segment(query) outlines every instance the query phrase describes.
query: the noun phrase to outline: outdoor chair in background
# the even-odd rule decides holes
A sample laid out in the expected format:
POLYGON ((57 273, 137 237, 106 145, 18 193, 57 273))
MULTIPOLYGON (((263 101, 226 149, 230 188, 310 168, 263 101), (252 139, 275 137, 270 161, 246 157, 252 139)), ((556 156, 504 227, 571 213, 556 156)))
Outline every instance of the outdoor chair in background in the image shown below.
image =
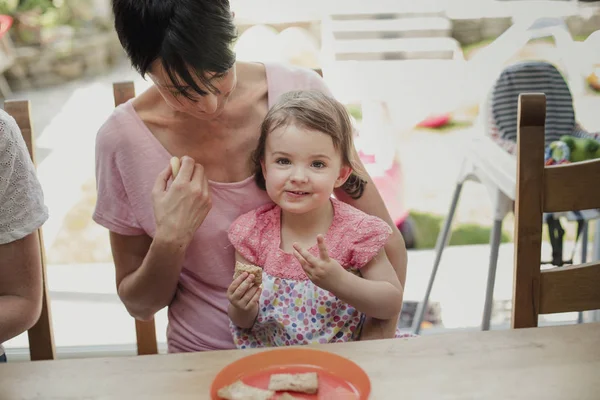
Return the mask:
POLYGON ((517 189, 515 215, 515 275, 513 293, 512 328, 525 328, 538 327, 538 314, 547 314, 600 309, 600 262, 586 263, 579 265, 560 266, 541 270, 540 256, 541 252, 543 218, 545 213, 553 213, 600 208, 600 159, 559 165, 545 165, 545 126, 549 119, 546 98, 543 94, 524 94, 519 96, 518 109, 517 189))
MULTIPOLYGON (((480 111, 480 132, 466 143, 465 156, 462 169, 458 178, 449 211, 437 240, 435 260, 424 298, 420 304, 413 325, 413 333, 419 333, 443 251, 448 242, 453 219, 459 200, 463 185, 467 181, 475 181, 483 184, 487 187, 493 206, 493 223, 490 239, 489 267, 483 315, 481 326, 482 330, 488 330, 490 326, 496 270, 503 221, 506 215, 513 210, 516 193, 516 159, 512 153, 516 149, 518 96, 522 93, 546 93, 548 108, 546 124, 546 144, 559 139, 563 135, 594 138, 598 136, 584 131, 576 122, 571 95, 569 88, 563 77, 553 65, 545 62, 523 62, 505 68, 497 79, 491 92, 480 111)), ((600 213, 595 210, 576 211, 555 216, 565 216, 570 220, 580 221, 579 231, 582 241, 582 259, 584 263, 587 258, 588 220, 600 217, 600 213)), ((600 236, 596 241, 595 247, 600 246, 600 236)), ((580 314, 579 321, 583 320, 580 314)))

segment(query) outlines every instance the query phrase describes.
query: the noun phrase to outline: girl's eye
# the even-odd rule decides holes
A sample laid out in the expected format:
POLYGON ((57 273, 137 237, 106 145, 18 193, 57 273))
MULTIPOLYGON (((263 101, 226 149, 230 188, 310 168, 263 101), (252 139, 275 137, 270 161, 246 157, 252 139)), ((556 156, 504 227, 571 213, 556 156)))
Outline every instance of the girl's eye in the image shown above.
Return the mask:
POLYGON ((313 167, 320 169, 325 167, 326 166, 324 162, 318 161, 314 161, 312 164, 313 167))
POLYGON ((276 161, 276 163, 282 165, 286 165, 290 164, 290 161, 288 159, 284 158, 278 158, 276 161))

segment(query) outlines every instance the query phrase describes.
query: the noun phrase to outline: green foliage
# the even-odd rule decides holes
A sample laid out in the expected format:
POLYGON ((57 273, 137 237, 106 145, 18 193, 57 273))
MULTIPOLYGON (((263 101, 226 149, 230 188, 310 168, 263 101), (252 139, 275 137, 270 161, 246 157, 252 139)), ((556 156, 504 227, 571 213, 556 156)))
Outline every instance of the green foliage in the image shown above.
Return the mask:
MULTIPOLYGON (((416 237, 416 244, 418 249, 430 249, 435 247, 436 241, 443 223, 443 217, 435 214, 415 212, 413 211, 409 213, 415 223, 416 237)), ((490 240, 491 227, 473 224, 459 224, 452 229, 449 245, 465 245, 488 244, 490 240)), ((501 238, 501 242, 504 243, 512 241, 511 237, 506 232, 502 232, 501 238)))

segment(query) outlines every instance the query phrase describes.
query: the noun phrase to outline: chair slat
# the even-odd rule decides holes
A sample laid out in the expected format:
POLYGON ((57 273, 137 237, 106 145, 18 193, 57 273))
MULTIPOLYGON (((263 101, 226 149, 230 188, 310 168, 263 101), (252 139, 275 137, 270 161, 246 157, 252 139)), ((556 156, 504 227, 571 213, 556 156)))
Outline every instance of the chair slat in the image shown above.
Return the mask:
POLYGON ((135 87, 133 81, 128 81, 124 82, 117 82, 113 84, 113 91, 115 107, 116 107, 126 102, 135 97, 135 87))
POLYGON ((544 212, 550 212, 575 211, 598 208, 600 203, 600 159, 581 162, 547 167, 544 174, 544 212))
POLYGON ((136 319, 135 322, 136 331, 137 347, 137 355, 145 355, 158 354, 158 350, 157 343, 155 321, 154 319, 147 321, 141 321, 136 319))
POLYGON ((513 327, 537 326, 537 296, 539 292, 540 261, 542 225, 542 204, 539 198, 532 194, 541 193, 543 181, 544 157, 543 151, 530 151, 530 149, 544 149, 545 95, 533 95, 525 96, 521 95, 518 111, 518 122, 517 185, 515 211, 515 282, 513 290, 513 308, 512 323, 513 327))
POLYGON ((522 94, 519 98, 519 110, 517 188, 515 216, 515 279, 514 283, 512 328, 534 327, 538 325, 538 315, 543 314, 600 309, 600 262, 586 264, 560 267, 541 271, 541 245, 543 218, 543 212, 573 211, 585 209, 600 208, 600 191, 597 186, 600 181, 600 161, 581 162, 562 166, 544 166, 545 134, 545 96, 540 94, 522 94))
POLYGON ((541 272, 540 287, 540 301, 539 314, 545 314, 579 311, 583 311, 600 309, 600 262, 554 268, 541 272))

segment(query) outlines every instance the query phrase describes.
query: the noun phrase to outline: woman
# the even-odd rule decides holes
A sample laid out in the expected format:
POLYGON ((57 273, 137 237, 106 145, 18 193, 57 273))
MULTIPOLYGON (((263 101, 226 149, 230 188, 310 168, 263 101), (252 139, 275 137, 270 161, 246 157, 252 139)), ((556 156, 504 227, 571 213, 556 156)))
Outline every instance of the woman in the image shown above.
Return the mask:
POLYGON ((0 109, 0 363, 6 361, 2 343, 22 333, 32 327, 40 316, 42 301, 42 274, 41 257, 37 230, 48 218, 40 183, 37 179, 35 169, 16 121, 4 111, 0 109))
MULTIPOLYGON (((135 68, 155 84, 135 99, 117 108, 97 134, 96 165, 98 196, 94 220, 109 229, 116 272, 118 293, 131 315, 142 320, 150 319, 160 309, 169 306, 168 346, 169 353, 234 348, 228 326, 226 291, 232 280, 235 252, 227 237, 227 228, 238 216, 271 201, 255 184, 250 158, 259 138, 259 127, 269 108, 280 94, 291 90, 314 89, 329 92, 320 77, 312 71, 277 64, 237 63, 231 48, 236 35, 233 17, 227 0, 112 0, 116 29, 121 42, 135 68), (176 178, 172 180, 169 159, 173 156, 182 157, 182 166, 176 178)), ((369 184, 361 200, 353 200, 342 192, 335 194, 342 200, 368 213, 382 217, 395 231, 386 246, 386 252, 403 285, 406 271, 406 253, 402 237, 394 226, 374 185, 369 184)))

